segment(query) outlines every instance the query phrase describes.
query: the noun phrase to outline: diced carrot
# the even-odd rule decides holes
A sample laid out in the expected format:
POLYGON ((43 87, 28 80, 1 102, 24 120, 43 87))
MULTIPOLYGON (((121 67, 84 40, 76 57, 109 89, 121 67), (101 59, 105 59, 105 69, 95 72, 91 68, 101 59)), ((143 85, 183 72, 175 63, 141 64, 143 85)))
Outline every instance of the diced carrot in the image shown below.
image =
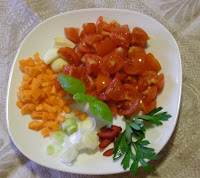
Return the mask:
POLYGON ((56 89, 54 84, 51 89, 51 93, 55 95, 56 93, 56 89))
POLYGON ((21 113, 22 115, 29 114, 30 113, 29 108, 29 103, 25 104, 21 109, 21 113))
POLYGON ((39 103, 39 100, 34 98, 32 98, 32 103, 36 105, 36 107, 39 103))
POLYGON ((35 65, 35 61, 31 58, 29 58, 25 60, 27 65, 27 66, 34 67, 35 65))
POLYGON ((23 93, 21 95, 20 101, 24 103, 28 103, 31 102, 32 98, 31 100, 30 90, 23 90, 23 93))
POLYGON ((35 104, 29 103, 29 111, 30 113, 34 111, 36 107, 36 105, 35 104))
POLYGON ((48 82, 43 82, 42 85, 42 87, 47 87, 51 84, 48 82))
POLYGON ((50 74, 48 75, 53 74, 54 74, 53 70, 49 69, 46 69, 46 74, 50 74))
POLYGON ((36 67, 25 66, 24 69, 24 70, 28 75, 32 77, 36 77, 36 76, 38 73, 38 68, 36 67))
POLYGON ((58 106, 63 107, 65 104, 65 102, 62 98, 58 97, 58 106))
POLYGON ((37 88, 39 88, 40 87, 42 83, 42 79, 38 78, 33 78, 33 80, 31 86, 32 89, 37 88))
POLYGON ((51 96, 51 87, 45 87, 42 89, 45 94, 49 97, 51 96))
POLYGON ((24 104, 20 101, 17 101, 16 104, 19 108, 22 108, 24 104))
POLYGON ((60 115, 61 114, 63 109, 61 107, 57 106, 56 105, 57 109, 57 114, 60 115))
POLYGON ((48 118, 48 120, 55 120, 56 117, 55 116, 53 113, 49 113, 48 118))
POLYGON ((63 97, 67 94, 64 90, 62 90, 58 93, 58 97, 62 98, 63 97))
POLYGON ((24 69, 26 65, 26 61, 24 60, 20 60, 19 62, 21 70, 24 71, 24 69))
POLYGON ((38 131, 42 129, 43 127, 43 123, 38 121, 33 121, 29 122, 29 126, 28 124, 29 129, 35 130, 38 131))
POLYGON ((64 116, 58 115, 55 120, 57 120, 59 122, 64 122, 65 121, 65 117, 64 116))
POLYGON ((36 106, 36 111, 42 111, 43 109, 43 108, 42 104, 40 104, 36 106))
POLYGON ((42 133, 43 137, 46 137, 50 135, 50 131, 52 131, 47 127, 43 128, 41 131, 41 135, 42 133))
POLYGON ((69 106, 65 105, 63 107, 64 111, 68 114, 71 113, 71 108, 69 106))
POLYGON ((50 112, 54 112, 52 110, 52 106, 51 106, 44 102, 43 104, 42 102, 43 108, 44 110, 50 112))
POLYGON ((53 122, 51 119, 49 122, 49 120, 45 122, 44 125, 46 127, 50 128, 51 130, 53 122))
POLYGON ((74 99, 67 99, 69 100, 65 100, 65 104, 68 105, 70 105, 76 102, 75 101, 74 99))
POLYGON ((34 59, 38 62, 42 61, 40 57, 39 58, 39 53, 38 52, 34 54, 34 59))
POLYGON ((43 117, 43 111, 33 111, 32 113, 31 111, 31 115, 32 119, 42 119, 43 117))
POLYGON ((19 88, 21 91, 29 89, 29 82, 27 81, 23 81, 20 87, 19 88))
POLYGON ((74 113, 75 116, 77 116, 81 113, 80 110, 75 110, 74 113))
POLYGON ((45 99, 45 102, 50 105, 53 106, 57 105, 58 101, 59 100, 55 97, 57 96, 52 95, 54 96, 51 96, 45 99))
POLYGON ((80 120, 85 120, 87 118, 88 114, 85 112, 78 115, 78 116, 80 120))
POLYGON ((36 99, 39 98, 42 93, 42 90, 38 88, 34 87, 31 91, 31 93, 30 93, 32 97, 36 99))
POLYGON ((58 125, 58 121, 54 121, 52 124, 52 131, 58 131, 58 127, 59 129, 58 125))
POLYGON ((43 112, 42 119, 44 122, 48 120, 49 114, 48 112, 43 112))

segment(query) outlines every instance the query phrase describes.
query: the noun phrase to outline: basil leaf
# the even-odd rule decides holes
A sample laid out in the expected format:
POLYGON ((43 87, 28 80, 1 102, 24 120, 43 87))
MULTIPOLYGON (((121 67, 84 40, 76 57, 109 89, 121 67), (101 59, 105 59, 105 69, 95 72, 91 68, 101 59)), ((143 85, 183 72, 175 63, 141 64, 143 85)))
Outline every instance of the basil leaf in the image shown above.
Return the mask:
POLYGON ((86 92, 86 88, 84 84, 83 84, 81 80, 75 78, 68 75, 67 75, 62 74, 58 76, 58 80, 61 85, 65 91, 71 94, 81 93, 85 93, 86 92))
POLYGON ((92 96, 88 96, 83 93, 76 93, 73 97, 73 99, 77 102, 81 103, 92 102, 97 100, 98 99, 92 96))
POLYGON ((112 113, 110 109, 107 104, 106 104, 103 102, 99 100, 94 100, 96 101, 89 102, 90 106, 90 109, 92 113, 98 117, 103 119, 111 123, 112 123, 113 119, 112 113))

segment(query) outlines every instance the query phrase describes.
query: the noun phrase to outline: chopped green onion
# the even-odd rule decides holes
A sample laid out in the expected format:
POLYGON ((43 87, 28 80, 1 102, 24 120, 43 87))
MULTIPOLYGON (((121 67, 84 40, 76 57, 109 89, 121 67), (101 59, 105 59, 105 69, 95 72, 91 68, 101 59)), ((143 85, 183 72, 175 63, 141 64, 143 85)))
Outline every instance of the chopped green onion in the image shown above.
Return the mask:
POLYGON ((46 153, 49 155, 53 155, 55 153, 55 149, 53 145, 48 145, 46 148, 46 153))
POLYGON ((68 119, 66 119, 66 120, 62 125, 62 127, 63 131, 68 133, 71 134, 77 131, 78 130, 78 126, 76 120, 72 118, 68 119))
POLYGON ((64 140, 65 133, 62 131, 57 131, 53 133, 51 137, 51 138, 53 142, 54 143, 58 145, 62 144, 64 140))

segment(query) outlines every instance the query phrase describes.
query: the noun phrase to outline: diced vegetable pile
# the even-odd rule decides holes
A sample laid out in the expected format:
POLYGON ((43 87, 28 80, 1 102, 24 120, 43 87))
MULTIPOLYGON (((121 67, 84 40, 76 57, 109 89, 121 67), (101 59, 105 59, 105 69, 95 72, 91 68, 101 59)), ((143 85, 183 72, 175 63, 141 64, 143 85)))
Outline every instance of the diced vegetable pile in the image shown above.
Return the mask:
POLYGON ((158 74, 161 69, 161 66, 157 59, 150 53, 146 54, 145 50, 147 42, 150 38, 144 30, 138 27, 133 28, 132 33, 127 25, 121 25, 115 21, 108 23, 104 21, 101 15, 96 23, 83 23, 81 33, 78 28, 72 27, 64 28, 65 37, 55 37, 55 48, 49 49, 44 56, 43 61, 36 52, 34 59, 30 58, 19 61, 20 67, 24 73, 22 82, 19 88, 17 105, 21 110, 22 115, 30 114, 33 120, 28 125, 30 129, 41 132, 44 137, 50 136, 51 142, 46 149, 47 155, 59 155, 62 162, 69 165, 75 160, 78 155, 80 150, 89 149, 94 150, 98 145, 100 149, 105 149, 109 144, 114 143, 114 147, 104 151, 103 156, 109 156, 113 155, 114 160, 124 155, 122 163, 124 169, 129 168, 135 174, 140 162, 144 170, 154 170, 144 159, 158 159, 153 149, 146 147, 150 142, 143 140, 145 137, 145 125, 141 120, 157 125, 161 125, 163 121, 168 120, 171 116, 165 112, 158 114, 162 107, 156 108, 156 98, 159 91, 163 88, 164 82, 164 73, 158 74), (126 123, 126 128, 123 132, 120 126, 112 125, 114 115, 124 115, 126 123), (89 116, 81 108, 77 110, 72 110, 71 104, 82 103, 82 107, 87 102, 93 117, 89 116), (97 130, 95 117, 101 118, 110 124, 102 127, 97 130), (134 116, 135 112, 141 110, 145 115, 134 116), (133 143, 132 136, 137 136, 138 140, 133 143), (135 148, 135 153, 131 152, 135 148))

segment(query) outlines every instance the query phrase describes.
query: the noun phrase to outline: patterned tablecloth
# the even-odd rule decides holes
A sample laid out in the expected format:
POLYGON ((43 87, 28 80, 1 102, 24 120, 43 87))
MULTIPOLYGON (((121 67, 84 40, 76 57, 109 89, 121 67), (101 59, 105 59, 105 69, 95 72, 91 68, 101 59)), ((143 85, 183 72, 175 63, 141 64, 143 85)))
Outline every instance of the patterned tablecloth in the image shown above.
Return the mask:
POLYGON ((19 46, 27 34, 38 24, 44 20, 52 16, 60 13, 77 9, 106 7, 104 8, 116 8, 134 10, 148 15, 154 18, 163 24, 172 33, 178 44, 181 53, 183 73, 183 86, 181 108, 178 123, 174 132, 170 140, 159 154, 160 160, 152 162, 156 169, 154 173, 144 172, 140 169, 135 177, 188 177, 200 177, 200 111, 200 20, 200 0, 109 0, 43 0, 0 0, 0 104, 1 108, 0 115, 0 177, 17 177, 21 178, 34 177, 71 177, 75 178, 81 177, 94 178, 107 177, 111 178, 118 177, 133 177, 130 172, 116 175, 98 176, 90 176, 65 173, 46 168, 35 163, 26 158, 15 146, 9 137, 6 122, 6 104, 7 86, 10 69, 19 46))

